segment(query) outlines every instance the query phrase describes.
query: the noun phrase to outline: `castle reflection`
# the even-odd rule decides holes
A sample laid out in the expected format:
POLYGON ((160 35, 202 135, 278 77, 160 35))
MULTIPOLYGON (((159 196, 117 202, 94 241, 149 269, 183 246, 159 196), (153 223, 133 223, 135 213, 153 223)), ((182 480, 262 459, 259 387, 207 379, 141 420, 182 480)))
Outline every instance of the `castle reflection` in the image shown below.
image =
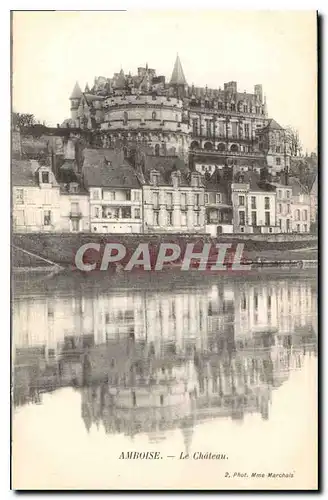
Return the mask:
POLYGON ((247 413, 259 413, 264 420, 269 418, 272 392, 288 379, 290 371, 301 368, 305 354, 316 355, 317 345, 317 294, 315 280, 290 281, 277 279, 265 281, 221 282, 191 289, 109 291, 105 293, 95 291, 54 293, 49 296, 33 294, 15 297, 13 308, 13 328, 14 406, 42 402, 42 393, 52 391, 60 387, 73 386, 81 395, 81 416, 88 432, 92 426, 103 426, 107 433, 123 433, 131 437, 144 431, 152 441, 162 439, 168 429, 182 429, 187 451, 196 423, 219 417, 231 418, 241 421, 247 413))

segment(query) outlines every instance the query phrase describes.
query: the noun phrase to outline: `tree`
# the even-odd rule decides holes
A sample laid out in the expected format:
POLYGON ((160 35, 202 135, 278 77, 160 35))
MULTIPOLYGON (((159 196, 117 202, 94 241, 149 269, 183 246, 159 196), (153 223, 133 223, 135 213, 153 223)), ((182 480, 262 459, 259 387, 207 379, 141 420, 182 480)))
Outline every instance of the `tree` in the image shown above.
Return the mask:
POLYGON ((291 127, 287 127, 285 133, 285 139, 286 153, 289 153, 288 152, 293 156, 300 156, 302 151, 302 147, 298 131, 294 129, 291 127))
POLYGON ((23 127, 29 127, 37 124, 34 116, 33 114, 23 113, 17 113, 13 112, 12 117, 12 124, 14 128, 18 128, 19 129, 23 127))

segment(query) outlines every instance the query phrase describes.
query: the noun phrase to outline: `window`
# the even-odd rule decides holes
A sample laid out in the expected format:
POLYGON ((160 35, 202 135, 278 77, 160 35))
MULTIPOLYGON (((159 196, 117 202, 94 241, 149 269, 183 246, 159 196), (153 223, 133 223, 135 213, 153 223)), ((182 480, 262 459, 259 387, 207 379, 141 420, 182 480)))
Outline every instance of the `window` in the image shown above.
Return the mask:
POLYGON ((270 226, 270 212, 265 212, 265 224, 266 226, 270 226))
POLYGON ((75 202, 72 202, 71 205, 71 213, 77 215, 79 212, 79 203, 75 202))
POLYGON ((303 221, 306 221, 307 219, 307 210, 303 210, 303 221))
POLYGON ((41 180, 42 178, 41 182, 45 184, 48 184, 49 182, 49 172, 42 172, 41 175, 41 180))
POLYGON ((290 191, 288 190, 287 189, 286 194, 287 198, 290 198, 290 191))
POLYGON ((131 191, 129 190, 127 191, 126 192, 126 201, 131 201, 131 191))
POLYGON ((103 232, 106 233, 108 232, 108 226, 102 226, 103 232))
POLYGON ((159 192, 153 192, 153 203, 154 207, 158 207, 159 205, 159 192))
POLYGON ((138 191, 134 191, 133 194, 133 201, 140 201, 141 195, 140 197, 141 193, 138 191))
POLYGON ((122 219, 127 219, 131 218, 131 207, 123 207, 121 208, 122 216, 121 214, 122 219))
POLYGON ((254 306, 255 310, 258 310, 258 293, 256 292, 254 292, 254 306))
POLYGON ((270 199, 269 197, 265 197, 265 210, 270 210, 270 199))
POLYGON ((220 100, 218 103, 218 109, 221 110, 223 109, 223 104, 220 100))
POLYGON ((161 145, 157 144, 155 146, 155 156, 159 156, 160 154, 160 146, 161 145))
POLYGON ((17 210, 15 213, 15 225, 18 226, 24 226, 25 224, 25 217, 24 210, 17 210))
POLYGON ((182 226, 186 226, 187 224, 187 215, 185 211, 181 211, 181 224, 182 226))
POLYGON ((276 159, 276 165, 281 165, 281 159, 282 158, 278 157, 276 159))
POLYGON ((127 125, 128 121, 128 113, 126 112, 124 112, 123 121, 124 125, 127 125))
POLYGON ((243 196, 239 196, 239 204, 240 206, 244 206, 245 204, 245 197, 243 196))
POLYGON ((172 226, 173 224, 173 215, 172 211, 168 211, 167 214, 167 222, 168 226, 172 226))
POLYGON ((78 232, 79 230, 79 220, 75 219, 72 219, 71 223, 72 225, 72 232, 78 232))
POLYGON ((152 120, 156 120, 156 112, 154 112, 156 111, 152 112, 152 120))
POLYGON ((304 232, 307 232, 307 224, 304 224, 304 232))
POLYGON ((138 208, 137 207, 134 211, 134 218, 136 219, 140 219, 140 209, 138 208))
POLYGON ((193 135, 196 136, 198 135, 198 121, 197 119, 193 119, 192 121, 192 125, 193 135))
POLYGON ((251 207, 252 209, 256 209, 256 198, 255 196, 251 196, 251 207))
POLYGON ((281 230, 282 227, 282 219, 279 219, 279 226, 281 230))
POLYGON ((16 189, 15 195, 16 193, 15 200, 16 204, 23 204, 24 202, 24 190, 22 189, 16 189))
POLYGON ((239 225, 244 226, 245 224, 245 211, 239 211, 239 225))
POLYGON ((234 111, 236 110, 236 106, 234 102, 232 102, 231 105, 231 110, 234 111))
POLYGON ((44 213, 44 225, 46 226, 50 226, 51 224, 51 211, 49 210, 45 210, 44 213))
POLYGON ((248 112, 248 108, 247 105, 245 105, 244 104, 243 109, 246 114, 248 112))
POLYGON ((286 222, 286 229, 288 233, 290 230, 290 219, 287 219, 286 222))
POLYGON ((195 226, 199 226, 200 222, 200 215, 198 211, 195 211, 194 214, 194 222, 195 226))
POLYGON ((244 227, 241 227, 240 230, 241 233, 245 232, 244 231, 244 227))
POLYGON ((181 196, 181 204, 182 206, 186 206, 186 193, 182 193, 181 196))
POLYGON ((100 216, 100 211, 99 207, 94 207, 94 216, 95 218, 99 218, 100 216))
POLYGON ((209 202, 209 196, 207 193, 203 196, 205 196, 205 204, 208 204, 209 202))
POLYGON ((300 211, 298 208, 296 211, 296 220, 299 221, 300 219, 300 211))
POLYGON ((98 200, 100 199, 99 195, 99 191, 98 190, 94 190, 92 194, 94 195, 92 196, 94 200, 98 200))
POLYGON ((276 152, 279 153, 281 152, 281 150, 280 146, 277 146, 276 148, 276 152))
POLYGON ((151 183, 156 186, 158 185, 158 177, 159 177, 157 172, 153 172, 151 175, 151 183))
POLYGON ((211 137, 212 133, 211 135, 211 122, 210 120, 206 120, 206 135, 207 137, 211 137))
POLYGON ((300 232, 300 224, 297 224, 297 232, 300 232))
POLYGON ((233 138, 237 138, 237 122, 231 122, 231 126, 232 136, 233 138))
POLYGON ((282 191, 280 190, 278 190, 278 198, 282 198, 282 191))
POLYGON ((290 211, 290 204, 287 204, 287 212, 289 215, 290 211))
POLYGON ((200 202, 200 196, 197 192, 194 196, 194 202, 195 206, 199 206, 200 202))
POLYGON ((158 226, 159 224, 159 213, 158 211, 154 211, 154 215, 153 213, 154 218, 154 222, 153 222, 155 226, 158 226))
POLYGON ((216 202, 217 204, 221 203, 221 195, 222 194, 218 193, 216 195, 216 202))
POLYGON ((167 194, 166 192, 166 202, 168 206, 172 206, 173 202, 173 197, 172 193, 168 192, 167 194))
POLYGON ((256 226, 257 224, 257 213, 256 211, 252 211, 251 215, 252 219, 252 226, 256 226))
POLYGON ((245 124, 244 126, 245 132, 245 138, 249 138, 250 136, 250 128, 249 124, 245 124))
POLYGON ((280 202, 278 205, 278 213, 282 213, 282 205, 280 202))

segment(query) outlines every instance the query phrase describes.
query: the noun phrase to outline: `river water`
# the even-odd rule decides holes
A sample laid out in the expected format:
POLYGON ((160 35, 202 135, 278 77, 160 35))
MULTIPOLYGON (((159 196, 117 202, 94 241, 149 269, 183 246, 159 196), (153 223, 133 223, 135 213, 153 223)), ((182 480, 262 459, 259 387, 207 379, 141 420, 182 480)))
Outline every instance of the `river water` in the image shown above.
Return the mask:
POLYGON ((20 489, 63 489, 206 488, 210 489, 251 488, 315 488, 317 441, 317 290, 315 275, 254 274, 248 277, 230 279, 204 275, 195 282, 166 275, 146 282, 138 278, 122 285, 102 276, 84 277, 77 275, 19 278, 14 283, 12 329, 13 351, 13 487, 20 489), (133 452, 157 452, 156 459, 128 459, 126 453, 133 452), (285 475, 267 478, 268 473, 285 475))

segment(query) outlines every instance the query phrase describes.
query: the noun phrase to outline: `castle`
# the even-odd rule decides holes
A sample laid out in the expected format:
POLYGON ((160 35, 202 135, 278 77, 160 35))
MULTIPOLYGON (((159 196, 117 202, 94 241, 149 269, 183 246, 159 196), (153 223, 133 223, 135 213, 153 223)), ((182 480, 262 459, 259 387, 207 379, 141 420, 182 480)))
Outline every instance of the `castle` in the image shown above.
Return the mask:
POLYGON ((223 88, 215 89, 198 87, 188 85, 179 57, 177 56, 170 81, 149 67, 139 67, 136 75, 125 74, 123 68, 111 78, 96 77, 92 89, 87 84, 83 93, 77 82, 70 97, 71 117, 62 124, 66 127, 86 129, 99 131, 103 148, 112 147, 118 139, 126 151, 134 144, 142 144, 156 156, 178 156, 192 163, 194 168, 202 173, 211 173, 226 166, 234 167, 241 171, 268 168, 272 175, 288 169, 290 162, 290 154, 285 136, 285 130, 273 119, 268 118, 266 99, 260 84, 254 85, 254 93, 238 92, 236 81, 225 83, 223 88))

